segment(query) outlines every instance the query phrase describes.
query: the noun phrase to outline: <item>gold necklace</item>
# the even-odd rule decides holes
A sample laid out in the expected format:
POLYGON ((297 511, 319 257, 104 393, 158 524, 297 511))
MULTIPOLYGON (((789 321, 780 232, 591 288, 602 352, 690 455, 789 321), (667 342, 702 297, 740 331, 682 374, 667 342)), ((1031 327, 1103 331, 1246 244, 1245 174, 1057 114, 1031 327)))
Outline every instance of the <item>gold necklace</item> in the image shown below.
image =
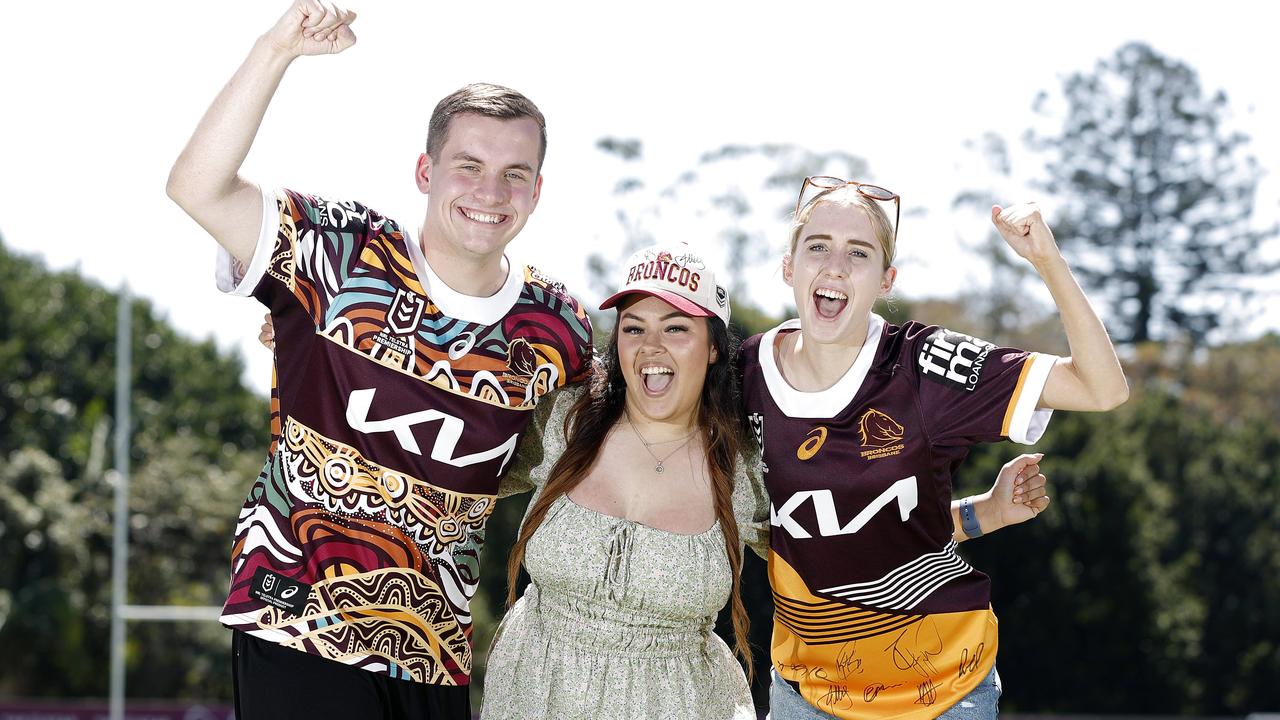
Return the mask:
MULTIPOLYGON (((687 445, 693 436, 697 434, 697 429, 691 432, 683 438, 683 442, 664 457, 660 458, 652 451, 651 444, 642 436, 637 427, 632 421, 628 412, 624 411, 628 424, 647 451, 656 462, 654 469, 656 473, 660 474, 665 471, 664 462, 681 449, 687 445)), ((656 444, 666 444, 675 440, 669 440, 662 443, 653 443, 656 444)))

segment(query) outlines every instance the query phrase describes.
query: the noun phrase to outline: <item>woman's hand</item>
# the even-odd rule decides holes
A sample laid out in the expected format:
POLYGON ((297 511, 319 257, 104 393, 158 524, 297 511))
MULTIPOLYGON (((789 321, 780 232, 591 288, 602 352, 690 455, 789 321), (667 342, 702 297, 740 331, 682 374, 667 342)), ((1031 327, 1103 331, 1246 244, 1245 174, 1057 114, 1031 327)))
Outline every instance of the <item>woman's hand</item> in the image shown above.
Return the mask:
MULTIPOLYGON (((1049 505, 1050 499, 1047 494, 1047 479, 1040 469, 1039 462, 1043 457, 1042 453, 1022 454, 1002 466, 991 489, 982 494, 966 498, 971 504, 981 531, 985 535, 1007 526, 1022 523, 1035 518, 1049 505)), ((961 505, 965 500, 952 501, 953 539, 960 543, 968 539, 961 518, 961 505)))
POLYGON ((1043 457, 1042 453, 1020 455, 1004 465, 988 494, 996 519, 992 524, 1001 527, 1017 524, 1033 519, 1049 505, 1050 499, 1047 493, 1047 478, 1041 471, 1039 462, 1043 457))
POLYGON ((1043 217, 1038 205, 1032 202, 1018 204, 1007 208, 996 205, 992 207, 992 222, 1002 237, 1018 255, 1028 260, 1039 270, 1047 262, 1061 261, 1061 255, 1053 234, 1043 217))

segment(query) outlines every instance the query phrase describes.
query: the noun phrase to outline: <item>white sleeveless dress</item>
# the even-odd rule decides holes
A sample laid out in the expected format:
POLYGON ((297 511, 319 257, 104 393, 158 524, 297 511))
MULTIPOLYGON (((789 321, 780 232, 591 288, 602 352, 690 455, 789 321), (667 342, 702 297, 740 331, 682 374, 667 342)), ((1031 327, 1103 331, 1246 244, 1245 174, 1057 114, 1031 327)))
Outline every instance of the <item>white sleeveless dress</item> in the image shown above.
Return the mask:
MULTIPOLYGON (((724 641, 712 631, 717 613, 727 604, 733 580, 719 523, 696 535, 676 534, 590 510, 563 496, 557 499, 528 545, 524 564, 533 582, 505 616, 495 636, 485 672, 481 720, 544 718, 581 718, 701 720, 754 720, 756 715, 742 668, 724 641)), ((758 548, 767 543, 767 501, 762 485, 750 481, 739 462, 733 502, 742 538, 758 548)), ((545 425, 543 461, 526 475, 537 497, 552 466, 564 450, 562 427, 577 390, 562 391, 545 425)))

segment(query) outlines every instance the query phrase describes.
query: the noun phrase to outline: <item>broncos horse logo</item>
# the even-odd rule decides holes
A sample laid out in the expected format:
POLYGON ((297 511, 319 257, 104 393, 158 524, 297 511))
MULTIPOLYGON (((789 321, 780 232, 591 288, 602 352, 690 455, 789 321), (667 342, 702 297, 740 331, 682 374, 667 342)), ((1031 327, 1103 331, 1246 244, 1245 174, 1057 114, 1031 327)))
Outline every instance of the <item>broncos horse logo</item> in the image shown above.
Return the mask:
POLYGON ((876 409, 868 409, 859 420, 859 429, 863 446, 871 448, 882 448, 901 441, 904 437, 904 427, 888 415, 876 409))

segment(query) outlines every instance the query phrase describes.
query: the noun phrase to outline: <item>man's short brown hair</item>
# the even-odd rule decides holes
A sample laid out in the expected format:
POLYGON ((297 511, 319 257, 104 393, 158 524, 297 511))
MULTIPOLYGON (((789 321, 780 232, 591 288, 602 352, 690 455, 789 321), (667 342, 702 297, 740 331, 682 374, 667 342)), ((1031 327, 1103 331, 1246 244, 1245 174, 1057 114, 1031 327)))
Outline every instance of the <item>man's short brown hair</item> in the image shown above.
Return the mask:
POLYGON ((485 83, 472 83, 443 98, 435 107, 429 122, 426 151, 433 161, 439 160, 438 151, 446 143, 451 122, 455 116, 468 113, 499 119, 516 119, 524 117, 532 118, 539 125, 540 145, 538 163, 539 173, 546 154, 546 124, 544 116, 533 102, 519 92, 503 86, 485 83))

